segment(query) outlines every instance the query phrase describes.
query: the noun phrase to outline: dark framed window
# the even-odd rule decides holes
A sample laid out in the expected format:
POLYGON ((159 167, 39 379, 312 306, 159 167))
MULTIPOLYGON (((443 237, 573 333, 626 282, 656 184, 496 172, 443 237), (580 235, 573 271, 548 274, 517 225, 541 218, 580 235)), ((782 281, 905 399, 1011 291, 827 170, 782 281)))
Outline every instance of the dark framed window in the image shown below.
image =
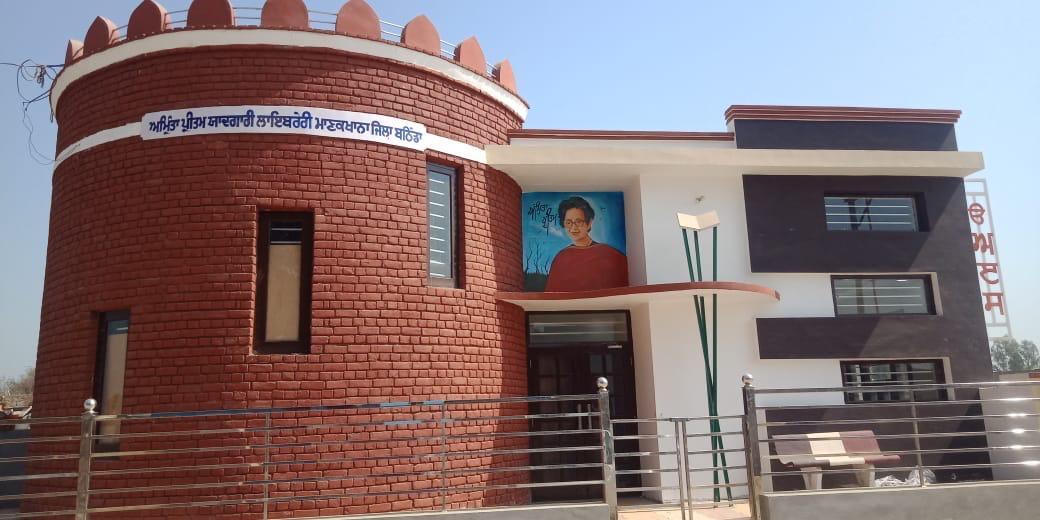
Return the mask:
POLYGON ((917 197, 912 196, 837 195, 826 195, 824 199, 824 204, 827 230, 835 231, 920 231, 917 197))
POLYGON ((911 400, 911 391, 915 401, 935 401, 947 399, 947 393, 944 389, 934 388, 891 390, 885 387, 900 386, 929 385, 945 383, 944 365, 941 360, 886 360, 882 361, 841 361, 843 387, 857 389, 845 393, 845 402, 849 404, 876 402, 899 402, 911 400))
POLYGON ((935 314, 935 309, 930 275, 894 275, 892 276, 832 276, 832 291, 836 316, 879 315, 907 314, 918 315, 926 315, 935 314))
POLYGON ((254 352, 259 354, 282 353, 309 353, 311 306, 311 284, 313 265, 313 213, 261 212, 259 218, 257 285, 254 352))
POLYGON ((430 163, 427 165, 428 195, 428 275, 431 285, 450 287, 457 287, 456 236, 456 206, 455 202, 456 170, 447 166, 430 163))
MULTIPOLYGON (((96 411, 102 415, 117 415, 123 413, 123 397, 130 322, 130 310, 118 310, 100 313, 99 320, 94 381, 94 398, 97 402, 96 411)), ((114 435, 120 432, 120 420, 105 420, 97 422, 96 433, 100 435, 114 435)), ((119 438, 101 438, 97 442, 97 449, 104 451, 117 451, 119 446, 119 438)))

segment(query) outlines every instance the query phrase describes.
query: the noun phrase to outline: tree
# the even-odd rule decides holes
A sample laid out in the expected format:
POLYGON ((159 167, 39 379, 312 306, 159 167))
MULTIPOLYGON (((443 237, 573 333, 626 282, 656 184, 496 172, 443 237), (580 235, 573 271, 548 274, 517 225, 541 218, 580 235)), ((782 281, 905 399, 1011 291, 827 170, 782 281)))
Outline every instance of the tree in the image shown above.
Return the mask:
POLYGON ((0 378, 0 398, 6 399, 9 405, 27 405, 32 403, 32 398, 35 374, 35 368, 30 366, 22 375, 15 377, 0 378))
POLYGON ((1040 351, 1035 343, 1029 340, 1018 341, 1007 336, 993 340, 991 348, 991 355, 994 372, 1014 372, 1040 369, 1040 351))

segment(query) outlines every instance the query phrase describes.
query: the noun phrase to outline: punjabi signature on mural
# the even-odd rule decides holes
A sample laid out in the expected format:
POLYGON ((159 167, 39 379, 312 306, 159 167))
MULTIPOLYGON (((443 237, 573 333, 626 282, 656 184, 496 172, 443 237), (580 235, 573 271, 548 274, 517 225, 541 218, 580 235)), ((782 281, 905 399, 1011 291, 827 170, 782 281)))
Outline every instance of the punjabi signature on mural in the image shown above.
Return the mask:
POLYGON ((545 230, 546 235, 549 235, 551 230, 555 224, 557 216, 554 212, 552 207, 546 203, 541 201, 537 201, 529 205, 527 213, 529 218, 534 221, 539 222, 541 228, 545 230))

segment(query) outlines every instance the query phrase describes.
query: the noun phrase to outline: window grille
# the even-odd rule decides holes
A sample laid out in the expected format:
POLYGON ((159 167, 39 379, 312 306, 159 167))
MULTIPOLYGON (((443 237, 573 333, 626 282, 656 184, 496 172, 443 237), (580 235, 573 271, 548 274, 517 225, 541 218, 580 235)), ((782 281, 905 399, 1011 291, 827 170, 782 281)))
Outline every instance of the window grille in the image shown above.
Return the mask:
POLYGON ((929 277, 923 276, 892 276, 888 277, 832 277, 832 286, 836 316, 863 315, 918 314, 934 314, 934 305, 929 277))
POLYGON ((919 231, 915 198, 907 196, 897 197, 886 196, 886 197, 848 195, 844 196, 825 196, 825 212, 827 229, 833 231, 919 231))
MULTIPOLYGON (((889 390, 885 387, 939 384, 945 383, 942 361, 936 360, 894 360, 892 361, 873 361, 867 362, 853 361, 841 363, 843 386, 857 390, 845 394, 845 403, 888 402, 910 401, 910 390, 889 390)), ((920 390, 913 390, 913 399, 917 401, 929 401, 946 400, 945 390, 924 387, 920 390)))

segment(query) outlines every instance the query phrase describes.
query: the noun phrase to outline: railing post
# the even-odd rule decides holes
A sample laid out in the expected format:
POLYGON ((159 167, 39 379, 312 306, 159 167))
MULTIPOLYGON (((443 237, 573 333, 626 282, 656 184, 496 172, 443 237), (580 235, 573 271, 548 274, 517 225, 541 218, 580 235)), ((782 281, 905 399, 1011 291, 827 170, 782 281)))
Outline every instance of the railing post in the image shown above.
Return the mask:
POLYGON ((447 424, 448 416, 447 405, 446 401, 442 401, 440 405, 440 432, 439 432, 441 452, 440 469, 440 486, 439 495, 441 511, 447 511, 447 488, 448 482, 447 478, 448 464, 447 424))
POLYGON ((270 498, 269 483, 271 479, 270 469, 271 465, 270 449, 271 443, 271 432, 272 424, 271 413, 267 412, 264 416, 265 417, 264 438, 264 470, 263 475, 264 479, 263 492, 263 520, 268 520, 269 516, 269 502, 270 498))
POLYGON ((608 380, 604 377, 599 377, 596 382, 598 390, 598 403, 600 415, 600 425, 602 445, 603 465, 603 485, 604 499, 608 507, 610 520, 617 520, 618 514, 614 443, 610 413, 610 407, 608 387, 608 380))
POLYGON ((692 504, 693 498, 688 496, 688 491, 687 482, 689 478, 686 467, 686 459, 687 452, 683 447, 681 440, 684 438, 679 418, 672 418, 676 460, 677 467, 676 471, 679 500, 680 514, 681 520, 687 520, 687 506, 692 504))
POLYGON ((93 448, 93 435, 97 415, 95 411, 97 400, 90 398, 84 401, 84 411, 81 417, 81 423, 76 496, 75 520, 87 520, 89 516, 88 508, 89 504, 90 474, 91 459, 93 448))
POLYGON ((924 487, 926 484, 923 472, 923 456, 921 448, 919 425, 919 421, 916 404, 915 391, 911 388, 908 393, 909 393, 912 422, 912 427, 914 442, 914 447, 916 455, 916 462, 919 479, 919 487, 924 487))
POLYGON ((741 379, 743 384, 742 388, 744 411, 744 417, 742 423, 743 436, 745 457, 746 457, 748 500, 751 519, 755 520, 759 518, 758 512, 759 508, 758 499, 759 481, 761 473, 761 462, 759 454, 758 422, 755 392, 753 384, 753 376, 749 374, 744 374, 741 379))

